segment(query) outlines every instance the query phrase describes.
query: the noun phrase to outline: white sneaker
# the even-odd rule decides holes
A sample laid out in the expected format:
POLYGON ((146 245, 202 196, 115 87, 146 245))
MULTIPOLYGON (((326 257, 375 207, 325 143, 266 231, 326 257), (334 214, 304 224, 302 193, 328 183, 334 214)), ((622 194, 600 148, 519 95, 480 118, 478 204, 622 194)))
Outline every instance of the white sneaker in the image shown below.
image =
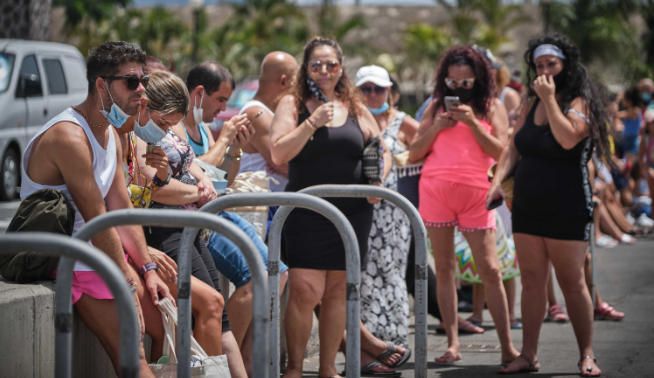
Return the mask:
POLYGON ((654 220, 650 218, 644 213, 637 218, 636 223, 639 226, 645 228, 650 228, 654 227, 654 220))
POLYGON ((601 234, 597 239, 595 242, 596 246, 600 247, 601 248, 613 248, 617 246, 618 245, 618 241, 607 235, 603 234, 601 234))
POLYGON ((620 242, 626 244, 635 244, 637 240, 637 239, 632 236, 628 234, 623 234, 621 237, 620 242))

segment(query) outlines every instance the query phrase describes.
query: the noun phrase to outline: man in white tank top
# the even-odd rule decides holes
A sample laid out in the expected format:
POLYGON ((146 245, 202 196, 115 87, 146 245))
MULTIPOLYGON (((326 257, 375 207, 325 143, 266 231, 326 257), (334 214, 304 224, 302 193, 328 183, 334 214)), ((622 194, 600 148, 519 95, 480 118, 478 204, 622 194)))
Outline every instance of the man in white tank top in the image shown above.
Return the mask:
POLYGON ((279 98, 287 91, 298 68, 297 62, 293 56, 285 52, 276 51, 266 54, 261 64, 258 90, 253 99, 245 104, 241 110, 241 114, 246 114, 255 131, 247 144, 243 147, 244 153, 241 159, 241 172, 265 170, 274 180, 270 180, 270 187, 272 191, 283 191, 288 180, 288 168, 286 164, 280 165, 273 163, 271 156, 271 141, 270 137, 272 121, 274 116, 273 108, 275 109, 279 98))
MULTIPOLYGON (((122 170, 115 168, 121 156, 121 148, 115 128, 120 128, 130 115, 135 115, 146 83, 143 70, 146 54, 136 46, 125 42, 107 42, 90 52, 87 64, 88 96, 82 103, 67 109, 45 125, 29 143, 23 161, 21 199, 42 188, 54 188, 62 191, 73 201, 76 211, 76 229, 88 221, 111 210, 131 207, 122 170)), ((161 352, 162 330, 160 313, 154 305, 159 298, 170 297, 168 289, 158 275, 156 265, 149 256, 141 225, 107 229, 92 238, 92 244, 107 254, 117 265, 136 292, 135 300, 142 328, 153 337, 153 353, 161 352), (126 262, 128 255, 136 269, 126 262)), ((118 368, 119 323, 114 299, 99 275, 88 267, 77 264, 73 276, 73 301, 81 318, 105 347, 116 369, 118 368)), ((140 360, 141 377, 152 376, 141 345, 140 360)))

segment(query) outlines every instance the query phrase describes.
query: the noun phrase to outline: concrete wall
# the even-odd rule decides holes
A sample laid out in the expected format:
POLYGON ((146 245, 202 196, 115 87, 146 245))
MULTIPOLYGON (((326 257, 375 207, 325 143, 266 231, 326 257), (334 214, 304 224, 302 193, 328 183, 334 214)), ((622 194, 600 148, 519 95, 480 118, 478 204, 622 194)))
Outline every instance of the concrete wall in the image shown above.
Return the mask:
MULTIPOLYGON (((54 282, 47 282, 30 285, 22 285, 5 282, 0 279, 0 351, 0 377, 43 378, 54 377, 55 365, 54 292, 54 282)), ((73 355, 74 377, 92 377, 97 378, 116 377, 109 359, 97 339, 75 315, 74 326, 73 355)))

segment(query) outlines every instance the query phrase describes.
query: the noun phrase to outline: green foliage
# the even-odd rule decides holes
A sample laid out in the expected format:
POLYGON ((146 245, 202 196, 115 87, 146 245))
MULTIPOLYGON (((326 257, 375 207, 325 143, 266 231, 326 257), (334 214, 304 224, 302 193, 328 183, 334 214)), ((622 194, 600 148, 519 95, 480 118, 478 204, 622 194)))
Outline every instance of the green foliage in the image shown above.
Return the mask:
POLYGON ((234 13, 225 23, 209 33, 210 37, 208 42, 202 46, 207 48, 206 52, 226 66, 236 78, 241 78, 257 75, 260 62, 269 51, 281 50, 298 55, 303 43, 310 37, 306 17, 300 8, 286 0, 249 0, 240 5, 236 4, 232 6, 234 13))
MULTIPOLYGON (((584 62, 598 68, 596 74, 601 77, 606 75, 607 71, 619 71, 622 77, 614 79, 630 81, 647 74, 646 56, 644 52, 643 43, 647 39, 646 34, 643 39, 638 38, 638 33, 632 22, 632 17, 640 13, 646 18, 647 11, 652 12, 652 1, 603 0, 599 1, 583 0, 574 1, 553 1, 540 4, 547 30, 560 32, 570 37, 579 48, 584 62)), ((650 29, 653 24, 651 20, 646 24, 650 29)))

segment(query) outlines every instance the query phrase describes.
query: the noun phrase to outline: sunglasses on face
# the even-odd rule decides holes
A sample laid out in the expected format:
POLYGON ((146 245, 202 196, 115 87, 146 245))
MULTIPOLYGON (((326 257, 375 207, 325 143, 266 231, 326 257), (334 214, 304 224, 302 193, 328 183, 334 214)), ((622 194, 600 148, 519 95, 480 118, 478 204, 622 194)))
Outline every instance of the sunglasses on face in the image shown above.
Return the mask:
POLYGON ((335 61, 323 62, 319 61, 309 62, 309 67, 311 71, 311 72, 316 73, 320 72, 323 68, 329 73, 333 73, 337 72, 340 67, 340 63, 339 63, 335 61))
POLYGON ((127 88, 132 91, 137 89, 139 84, 141 84, 146 88, 149 80, 149 77, 146 75, 141 77, 134 75, 125 75, 123 76, 109 76, 104 78, 107 80, 121 80, 125 81, 127 88))
POLYGON ((384 94, 387 89, 387 88, 374 85, 370 86, 362 86, 359 88, 361 92, 365 95, 368 95, 374 92, 375 94, 379 95, 384 94))
POLYGON ((457 80, 458 79, 445 78, 445 83, 448 88, 453 89, 459 88, 461 87, 465 89, 472 89, 474 85, 475 79, 476 78, 469 78, 457 80))

